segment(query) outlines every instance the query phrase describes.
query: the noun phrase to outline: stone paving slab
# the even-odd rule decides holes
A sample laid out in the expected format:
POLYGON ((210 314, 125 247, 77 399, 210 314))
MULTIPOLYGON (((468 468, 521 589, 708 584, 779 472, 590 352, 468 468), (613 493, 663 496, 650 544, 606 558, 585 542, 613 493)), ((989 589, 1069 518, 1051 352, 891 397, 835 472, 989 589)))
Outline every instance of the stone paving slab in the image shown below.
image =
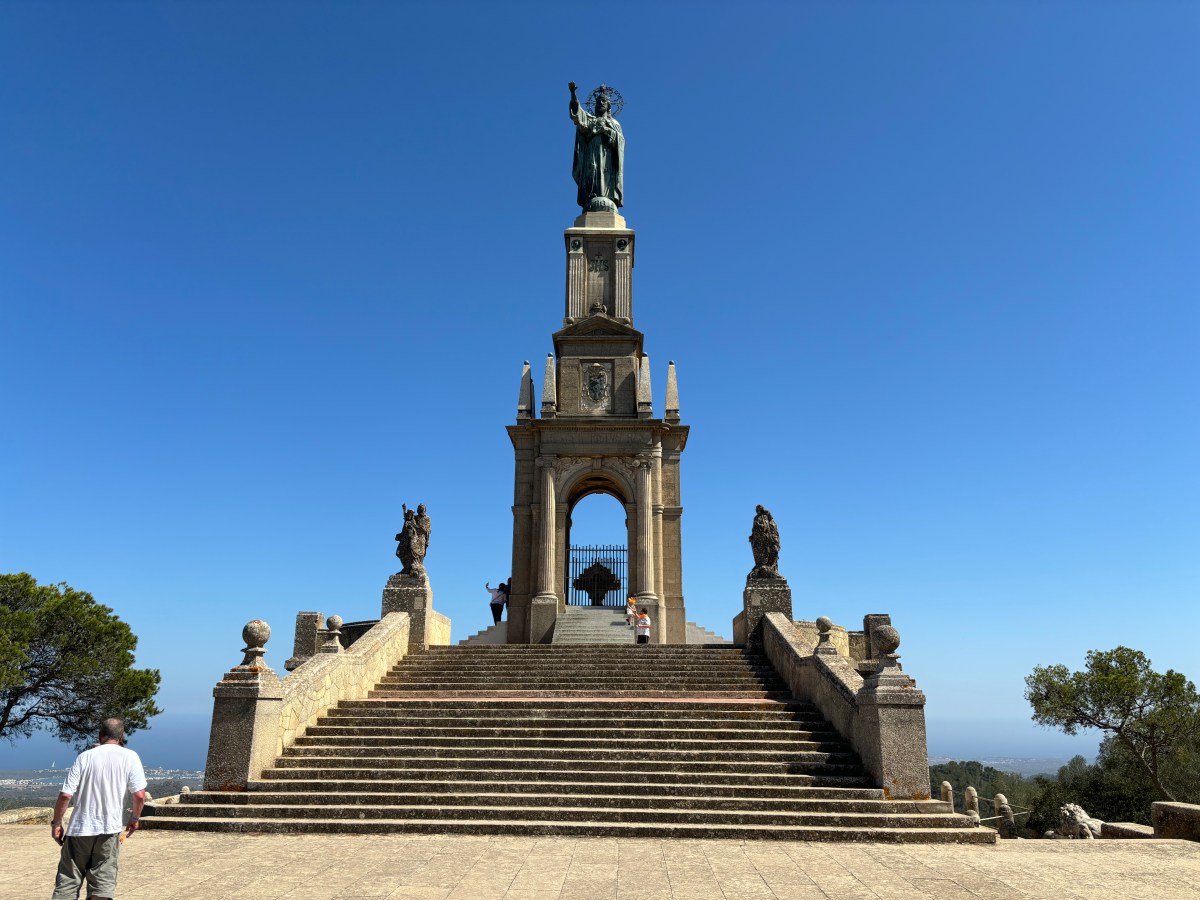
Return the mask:
MULTIPOLYGON (((1200 898, 1200 843, 1150 840, 1112 841, 1009 841, 990 846, 836 844, 718 840, 635 840, 600 838, 209 834, 143 831, 126 843, 122 855, 118 900, 349 900, 658 900, 935 900, 993 898, 1028 900, 1177 900, 1200 898)), ((0 826, 0 900, 49 898, 59 851, 45 826, 0 826)))

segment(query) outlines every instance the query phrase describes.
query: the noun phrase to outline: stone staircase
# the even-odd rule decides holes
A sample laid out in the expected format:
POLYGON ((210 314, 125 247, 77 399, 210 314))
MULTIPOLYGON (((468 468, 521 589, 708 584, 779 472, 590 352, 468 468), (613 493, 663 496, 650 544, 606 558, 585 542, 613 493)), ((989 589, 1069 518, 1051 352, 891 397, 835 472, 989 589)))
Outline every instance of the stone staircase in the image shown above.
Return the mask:
POLYGON ((552 641, 553 644, 635 644, 635 631, 626 622, 625 608, 597 607, 568 607, 556 620, 552 641))
POLYGON ((152 828, 251 832, 434 833, 991 843, 995 832, 973 827, 941 801, 889 801, 870 781, 854 753, 809 704, 794 701, 763 656, 735 646, 618 645, 444 647, 407 657, 363 700, 343 702, 318 721, 244 793, 192 792, 178 804, 156 808, 143 824, 152 828))

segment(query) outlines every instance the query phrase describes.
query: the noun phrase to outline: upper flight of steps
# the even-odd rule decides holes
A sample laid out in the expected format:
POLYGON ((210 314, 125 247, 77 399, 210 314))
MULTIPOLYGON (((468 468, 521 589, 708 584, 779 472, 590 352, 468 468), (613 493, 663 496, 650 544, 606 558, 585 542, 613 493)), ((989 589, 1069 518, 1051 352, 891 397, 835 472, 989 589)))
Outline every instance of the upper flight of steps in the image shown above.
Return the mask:
MULTIPOLYGON (((624 607, 580 607, 568 606, 558 617, 552 639, 553 644, 634 644, 634 631, 626 622, 624 607)), ((460 646, 475 646, 505 644, 507 640, 507 622, 501 622, 460 641, 460 646)), ((730 645, 729 640, 692 622, 686 622, 685 627, 685 643, 689 645, 730 645)))
POLYGON ((435 648, 403 659, 365 700, 344 701, 317 722, 244 793, 192 792, 144 820, 147 827, 213 831, 584 835, 991 843, 995 832, 973 827, 941 801, 888 801, 870 781, 853 751, 810 705, 793 701, 765 658, 744 648, 659 645, 515 646, 435 648))

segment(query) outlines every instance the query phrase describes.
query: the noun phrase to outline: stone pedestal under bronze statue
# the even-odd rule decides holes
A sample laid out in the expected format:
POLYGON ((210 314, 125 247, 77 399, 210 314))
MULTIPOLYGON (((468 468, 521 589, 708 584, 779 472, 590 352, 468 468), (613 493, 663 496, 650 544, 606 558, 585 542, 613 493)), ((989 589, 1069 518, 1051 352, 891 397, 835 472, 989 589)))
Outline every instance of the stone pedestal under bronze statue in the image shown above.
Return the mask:
POLYGON ((512 578, 507 636, 510 643, 544 643, 552 640, 556 621, 566 607, 571 513, 578 501, 595 492, 612 496, 624 507, 628 560, 628 592, 649 609, 654 623, 653 643, 686 643, 686 622, 682 587, 680 459, 690 429, 680 422, 677 378, 673 361, 666 368, 666 401, 662 418, 655 418, 650 361, 643 349, 643 334, 633 327, 632 276, 635 234, 615 212, 585 212, 564 235, 567 269, 563 327, 552 336, 554 352, 546 358, 541 403, 535 402, 532 370, 527 363, 522 371, 516 422, 507 429, 514 448, 515 470, 512 578))

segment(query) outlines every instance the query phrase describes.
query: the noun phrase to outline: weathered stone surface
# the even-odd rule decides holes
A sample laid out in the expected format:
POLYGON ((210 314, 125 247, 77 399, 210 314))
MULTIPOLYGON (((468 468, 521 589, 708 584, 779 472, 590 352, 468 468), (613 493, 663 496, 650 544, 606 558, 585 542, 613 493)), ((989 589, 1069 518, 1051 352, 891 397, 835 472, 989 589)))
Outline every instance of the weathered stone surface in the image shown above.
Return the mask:
POLYGON ((1200 841, 1200 804, 1159 801, 1152 804, 1152 819, 1155 837, 1162 839, 1178 839, 1192 841, 1200 841))
POLYGON ((761 505, 756 505, 756 513, 749 538, 753 554, 755 565, 748 576, 748 580, 753 579, 781 578, 778 567, 781 544, 777 526, 770 512, 761 505))
POLYGON ((426 512, 426 506, 422 502, 415 511, 402 504, 404 512, 404 525, 401 532, 396 534, 395 539, 398 543, 395 554, 403 564, 402 574, 408 575, 425 576, 423 561, 428 551, 431 534, 431 521, 426 512))
MULTIPOLYGON (((440 642, 429 632, 434 623, 433 596, 428 577, 423 573, 406 574, 402 572, 391 576, 384 587, 380 614, 384 617, 393 612, 407 613, 411 620, 409 636, 410 642, 410 651, 424 649, 440 642)), ((446 640, 439 643, 448 643, 448 633, 446 640)))
POLYGON ((755 645, 761 643, 761 623, 764 616, 769 613, 782 613, 790 622, 792 614, 792 594, 786 579, 779 577, 768 577, 764 578, 747 578, 743 596, 743 620, 739 627, 735 625, 735 641, 739 641, 739 631, 744 632, 740 642, 755 645))
POLYGON ((1085 809, 1077 804, 1069 803, 1060 807, 1059 824, 1057 830, 1058 835, 1065 838, 1090 840, 1102 837, 1103 822, 1088 815, 1085 809))
POLYGON ((794 627, 786 613, 772 612, 763 616, 761 627, 763 650, 796 697, 802 697, 812 702, 857 751, 867 769, 889 797, 900 799, 924 799, 929 797, 928 761, 924 717, 925 696, 890 658, 890 665, 864 679, 853 661, 839 653, 818 654, 810 636, 794 627))
POLYGON ((293 654, 285 663, 285 669, 290 672, 314 655, 318 649, 318 632, 324 628, 324 616, 319 612, 308 611, 297 613, 296 619, 293 654))
POLYGON ((1121 822, 1117 823, 1111 822, 1102 822, 1100 838, 1105 839, 1150 839, 1155 837, 1154 830, 1152 826, 1135 823, 1121 822))
POLYGON ((243 790, 249 781, 259 776, 264 768, 271 764, 275 755, 283 688, 275 672, 265 662, 265 645, 271 636, 268 624, 258 619, 248 622, 242 632, 246 644, 242 663, 229 671, 214 689, 214 703, 204 783, 207 790, 243 790))
MULTIPOLYGON (((1176 841, 1096 842, 1011 841, 991 847, 779 842, 772 844, 620 836, 609 838, 514 835, 498 836, 396 834, 383 841, 347 835, 229 834, 145 830, 122 848, 122 870, 131 882, 117 894, 151 898, 228 897, 244 895, 248 884, 261 900, 288 895, 321 900, 355 897, 575 900, 603 897, 748 898, 820 900, 827 898, 1018 898, 1137 897, 1158 900, 1192 900, 1200 895, 1200 845, 1176 841)), ((4 896, 16 898, 44 897, 60 851, 41 828, 11 826, 0 835, 6 850, 4 896)))

